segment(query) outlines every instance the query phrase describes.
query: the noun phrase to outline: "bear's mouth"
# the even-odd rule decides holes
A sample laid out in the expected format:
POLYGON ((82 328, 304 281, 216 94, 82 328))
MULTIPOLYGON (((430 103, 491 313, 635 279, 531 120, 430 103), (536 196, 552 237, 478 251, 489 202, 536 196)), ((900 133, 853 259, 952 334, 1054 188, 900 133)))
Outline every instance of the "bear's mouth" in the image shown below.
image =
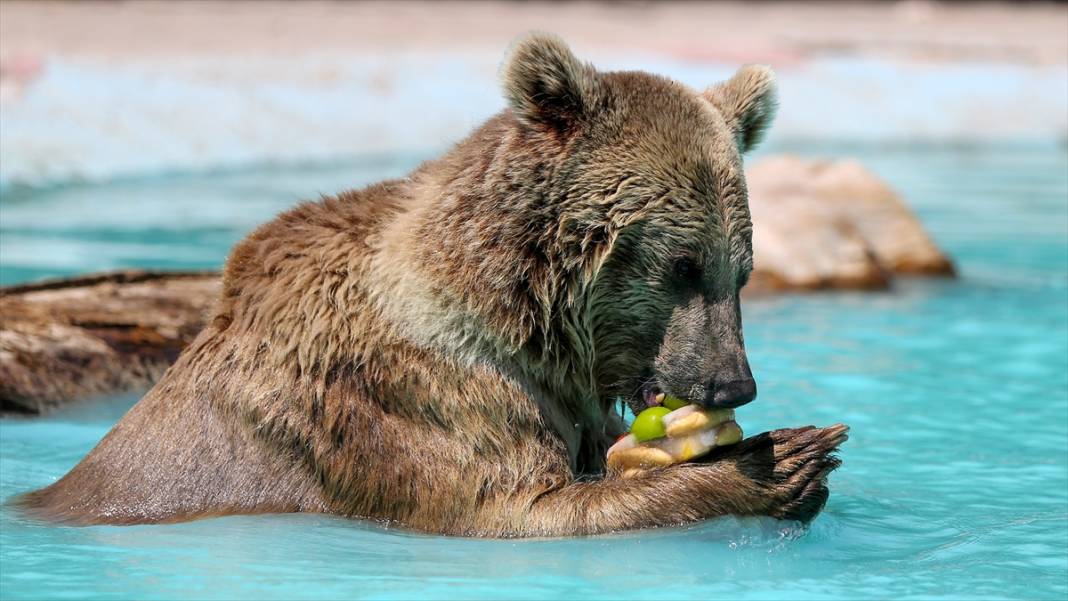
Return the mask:
POLYGON ((660 405, 665 394, 690 403, 697 404, 702 404, 692 399, 690 395, 680 394, 661 384, 659 378, 651 372, 644 372, 632 381, 633 383, 623 391, 618 391, 615 397, 617 402, 622 400, 630 409, 635 416, 648 408, 660 405))
MULTIPOLYGON (((640 380, 641 383, 631 395, 624 399, 630 408, 635 415, 650 407, 660 405, 664 393, 671 393, 660 385, 655 377, 647 377, 640 380)), ((683 400, 689 400, 684 396, 680 396, 683 400)))
POLYGON ((654 382, 646 382, 641 388, 640 392, 641 396, 642 408, 655 406, 660 403, 656 398, 664 391, 654 382))

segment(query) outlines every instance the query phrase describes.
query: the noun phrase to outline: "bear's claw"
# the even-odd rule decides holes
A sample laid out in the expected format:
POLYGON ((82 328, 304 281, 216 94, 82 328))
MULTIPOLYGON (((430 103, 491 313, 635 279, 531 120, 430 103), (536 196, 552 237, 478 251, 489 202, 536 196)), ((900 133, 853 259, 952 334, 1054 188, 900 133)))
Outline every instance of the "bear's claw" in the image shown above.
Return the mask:
POLYGON ((773 432, 775 465, 774 474, 777 480, 773 488, 778 503, 770 508, 769 515, 780 519, 807 522, 811 520, 822 510, 829 496, 826 480, 829 473, 841 465, 840 459, 834 455, 840 445, 848 439, 848 428, 840 423, 827 428, 806 428, 795 430, 781 430, 773 432))
POLYGON ((840 466, 841 462, 834 454, 848 438, 848 426, 838 424, 825 428, 806 427, 773 431, 753 436, 733 446, 715 450, 708 458, 713 461, 731 460, 740 472, 757 483, 762 491, 758 513, 785 520, 810 521, 821 511, 828 498, 826 479, 829 473, 840 466))

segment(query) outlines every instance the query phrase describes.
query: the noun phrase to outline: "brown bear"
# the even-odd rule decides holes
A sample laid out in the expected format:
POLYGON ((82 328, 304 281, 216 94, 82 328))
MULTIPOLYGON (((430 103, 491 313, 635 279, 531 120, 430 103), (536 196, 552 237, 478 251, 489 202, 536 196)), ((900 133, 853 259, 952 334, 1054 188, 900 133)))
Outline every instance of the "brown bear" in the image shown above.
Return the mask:
POLYGON ((424 163, 409 176, 296 207, 256 230, 232 250, 212 320, 158 383, 71 472, 52 485, 17 500, 34 516, 74 524, 125 524, 170 522, 228 514, 306 511, 386 521, 429 532, 494 537, 586 534, 684 523, 727 514, 810 520, 828 497, 824 477, 839 464, 832 454, 845 438, 844 426, 775 431, 714 452, 699 461, 646 471, 628 479, 605 473, 605 450, 624 429, 618 398, 638 409, 659 390, 707 406, 734 408, 757 394, 743 346, 738 295, 752 267, 751 226, 740 154, 756 145, 775 112, 774 76, 764 67, 745 67, 729 80, 700 93, 664 78, 641 72, 598 72, 552 36, 533 35, 516 44, 502 72, 508 107, 439 159, 424 163))

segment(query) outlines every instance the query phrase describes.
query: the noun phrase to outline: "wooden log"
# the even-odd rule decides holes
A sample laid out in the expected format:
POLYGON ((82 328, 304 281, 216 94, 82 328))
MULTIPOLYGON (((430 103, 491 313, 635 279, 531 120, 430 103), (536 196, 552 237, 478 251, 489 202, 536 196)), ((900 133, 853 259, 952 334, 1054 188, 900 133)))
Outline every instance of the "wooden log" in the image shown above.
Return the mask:
POLYGON ((144 390, 152 385, 200 330, 221 285, 217 274, 200 272, 160 273, 132 270, 65 279, 51 280, 0 289, 0 411, 41 414, 70 401, 105 394, 144 390))

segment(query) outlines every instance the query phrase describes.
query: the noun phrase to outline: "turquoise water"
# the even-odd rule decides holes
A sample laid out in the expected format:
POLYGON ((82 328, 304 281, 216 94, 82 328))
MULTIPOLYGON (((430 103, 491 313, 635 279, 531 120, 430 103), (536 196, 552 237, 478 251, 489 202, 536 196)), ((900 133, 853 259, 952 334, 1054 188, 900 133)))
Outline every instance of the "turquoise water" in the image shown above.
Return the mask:
MULTIPOLYGON (((1009 148, 800 148, 808 152, 857 155, 907 196, 941 245, 956 258, 963 273, 959 281, 905 281, 892 293, 803 295, 745 303, 747 344, 761 391, 759 400, 739 412, 747 431, 843 421, 853 426, 826 510, 808 529, 768 520, 723 519, 688 527, 570 540, 490 541, 433 537, 328 517, 292 515, 224 518, 167 526, 66 528, 28 523, 5 508, 0 513, 0 598, 42 598, 523 598, 1022 598, 1063 599, 1068 593, 1068 154, 1065 150, 1024 146, 1009 148)), ((294 201, 406 171, 419 157, 393 157, 368 161, 34 190, 8 189, 0 202, 0 282, 9 283, 37 277, 125 266, 216 267, 241 234, 294 201)), ((135 399, 120 398, 73 407, 46 419, 0 419, 0 494, 3 498, 54 481, 88 451, 135 399)))

